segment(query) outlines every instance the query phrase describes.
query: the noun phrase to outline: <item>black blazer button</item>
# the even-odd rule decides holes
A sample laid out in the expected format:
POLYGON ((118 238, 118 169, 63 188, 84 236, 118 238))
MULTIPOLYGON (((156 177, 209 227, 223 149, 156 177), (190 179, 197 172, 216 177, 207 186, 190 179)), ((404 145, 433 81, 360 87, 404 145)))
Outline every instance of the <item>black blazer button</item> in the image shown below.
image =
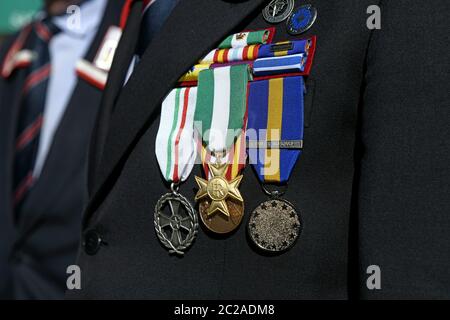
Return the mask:
POLYGON ((86 253, 86 254, 91 255, 96 255, 99 250, 103 242, 101 237, 97 231, 93 230, 88 230, 84 235, 83 242, 83 246, 86 253))

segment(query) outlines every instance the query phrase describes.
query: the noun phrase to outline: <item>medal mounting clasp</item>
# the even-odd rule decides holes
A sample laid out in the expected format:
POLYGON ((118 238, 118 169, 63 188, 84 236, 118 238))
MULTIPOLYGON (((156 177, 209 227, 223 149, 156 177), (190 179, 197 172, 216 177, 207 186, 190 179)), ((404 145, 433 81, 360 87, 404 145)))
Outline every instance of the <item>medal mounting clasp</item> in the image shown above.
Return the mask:
POLYGON ((170 186, 170 188, 171 192, 175 195, 179 195, 180 184, 178 183, 172 182, 170 186))
POLYGON ((287 184, 283 185, 281 185, 282 189, 280 189, 278 185, 276 189, 273 185, 267 183, 263 183, 262 186, 262 188, 266 195, 267 195, 272 198, 281 198, 285 193, 287 188, 287 184))

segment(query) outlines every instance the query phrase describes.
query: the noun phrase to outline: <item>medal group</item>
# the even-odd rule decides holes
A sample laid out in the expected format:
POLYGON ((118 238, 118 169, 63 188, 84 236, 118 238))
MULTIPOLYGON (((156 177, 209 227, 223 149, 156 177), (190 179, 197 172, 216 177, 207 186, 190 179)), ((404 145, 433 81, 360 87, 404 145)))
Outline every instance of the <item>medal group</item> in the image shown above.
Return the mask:
MULTIPOLYGON (((161 243, 172 253, 182 255, 193 243, 198 232, 200 220, 209 232, 226 235, 237 229, 243 220, 245 209, 244 200, 239 190, 243 178, 241 174, 247 163, 251 164, 268 198, 251 213, 247 227, 249 237, 257 248, 265 252, 280 253, 292 247, 301 233, 302 222, 299 214, 292 204, 283 197, 287 182, 303 148, 305 76, 309 75, 316 45, 316 37, 273 43, 275 28, 240 32, 229 36, 180 79, 178 87, 172 90, 162 103, 160 124, 156 140, 156 155, 162 175, 170 186, 170 192, 162 196, 156 204, 154 222, 156 233, 161 243), (195 177, 198 187, 195 197, 198 207, 198 214, 188 199, 180 193, 179 187, 190 175, 197 159, 201 159, 204 177, 195 177)), ((263 18, 272 25, 287 20, 287 29, 290 34, 298 35, 309 29, 316 19, 317 12, 310 4, 294 9, 295 0, 272 0, 263 11, 263 18)))

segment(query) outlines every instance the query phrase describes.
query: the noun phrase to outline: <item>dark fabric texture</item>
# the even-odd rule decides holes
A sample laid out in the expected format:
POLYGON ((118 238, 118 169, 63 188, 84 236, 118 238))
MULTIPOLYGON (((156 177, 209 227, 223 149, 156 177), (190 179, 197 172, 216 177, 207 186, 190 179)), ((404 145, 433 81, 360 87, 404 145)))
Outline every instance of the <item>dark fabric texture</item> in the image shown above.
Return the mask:
POLYGON ((138 44, 136 49, 136 53, 140 58, 150 43, 153 39, 156 34, 158 33, 168 17, 176 6, 179 0, 167 0, 163 1, 157 1, 152 4, 143 14, 142 22, 139 34, 139 39, 138 44))
POLYGON ((450 298, 450 145, 450 62, 447 58, 450 47, 448 39, 450 3, 444 0, 427 1, 425 14, 422 6, 416 2, 383 0, 381 8, 383 16, 382 31, 375 32, 369 47, 364 102, 362 107, 360 136, 362 151, 358 197, 359 201, 359 262, 363 276, 367 266, 373 264, 379 265, 382 271, 382 290, 369 292, 364 288, 365 282, 361 282, 361 295, 366 298, 450 298))
MULTIPOLYGON (((95 255, 87 255, 81 245, 78 258, 83 277, 83 290, 67 292, 71 299, 137 298, 160 299, 261 299, 450 298, 449 243, 450 204, 449 197, 448 140, 450 132, 448 123, 450 98, 448 88, 450 69, 446 54, 450 46, 446 40, 450 22, 446 17, 450 4, 445 0, 429 1, 425 15, 422 3, 402 1, 385 1, 382 5, 382 30, 371 31, 366 27, 367 7, 375 3, 369 0, 309 1, 319 10, 316 24, 305 35, 318 35, 318 44, 312 72, 306 81, 305 120, 306 124, 304 153, 294 170, 286 196, 302 213, 304 226, 302 235, 295 247, 282 255, 269 257, 254 251, 248 242, 245 227, 250 211, 266 198, 251 167, 245 170, 241 191, 246 203, 246 214, 242 226, 233 234, 221 240, 201 230, 194 245, 183 258, 172 256, 160 245, 153 229, 153 211, 158 198, 168 190, 160 175, 154 152, 161 101, 182 74, 202 56, 233 32, 270 26, 261 18, 261 10, 268 1, 256 0, 233 3, 217 0, 192 0, 180 2, 160 32, 151 43, 130 80, 113 102, 108 96, 117 96, 117 90, 107 90, 102 108, 112 111, 100 117, 97 124, 99 135, 95 136, 90 159, 95 159, 92 180, 92 196, 85 214, 83 232, 95 230, 106 243, 95 255), (379 265, 382 273, 382 290, 368 291, 366 269, 370 265, 379 265)), ((193 175, 201 175, 198 165, 191 177, 181 188, 181 193, 193 200, 196 189, 193 175)), ((122 63, 129 64, 130 54, 120 49, 113 68, 123 68, 122 63)), ((293 39, 281 23, 277 28, 276 40, 293 39)), ((123 81, 123 75, 109 79, 108 88, 117 88, 123 81)), ((129 36, 122 39, 124 46, 137 36, 129 30, 129 36)), ((139 24, 130 20, 136 30, 139 24)))
MULTIPOLYGON (((58 128, 41 175, 29 193, 21 208, 20 219, 14 222, 11 199, 13 152, 15 129, 17 121, 21 89, 27 73, 27 69, 18 69, 7 79, 0 78, 0 299, 62 299, 66 288, 67 266, 74 264, 80 235, 81 216, 87 201, 87 157, 90 138, 101 99, 102 91, 83 80, 78 81, 64 115, 58 128)), ((112 25, 118 25, 123 1, 110 1, 97 34, 85 57, 89 61, 93 61, 108 29, 112 25)), ((0 58, 1 62, 15 36, 2 47, 0 58)))

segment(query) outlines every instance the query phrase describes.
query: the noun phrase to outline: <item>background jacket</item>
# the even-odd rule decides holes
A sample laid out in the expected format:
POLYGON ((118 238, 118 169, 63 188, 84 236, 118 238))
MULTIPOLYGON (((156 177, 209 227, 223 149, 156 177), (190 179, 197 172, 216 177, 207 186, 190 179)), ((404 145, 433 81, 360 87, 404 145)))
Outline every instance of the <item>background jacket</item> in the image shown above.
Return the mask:
MULTIPOLYGON (((102 97, 102 90, 80 78, 77 83, 65 113, 56 132, 54 139, 41 175, 27 197, 20 214, 13 212, 12 201, 12 168, 14 160, 14 140, 21 92, 27 73, 26 69, 17 69, 8 79, 0 78, 0 299, 56 299, 63 298, 66 287, 67 267, 75 263, 76 253, 80 237, 81 217, 87 201, 87 155, 90 138, 102 97)), ((120 14, 122 7, 122 1, 109 1, 97 34, 84 59, 92 63, 110 26, 119 24, 120 14)), ((0 55, 0 61, 3 62, 5 55, 17 36, 13 36, 5 44, 0 55)))

